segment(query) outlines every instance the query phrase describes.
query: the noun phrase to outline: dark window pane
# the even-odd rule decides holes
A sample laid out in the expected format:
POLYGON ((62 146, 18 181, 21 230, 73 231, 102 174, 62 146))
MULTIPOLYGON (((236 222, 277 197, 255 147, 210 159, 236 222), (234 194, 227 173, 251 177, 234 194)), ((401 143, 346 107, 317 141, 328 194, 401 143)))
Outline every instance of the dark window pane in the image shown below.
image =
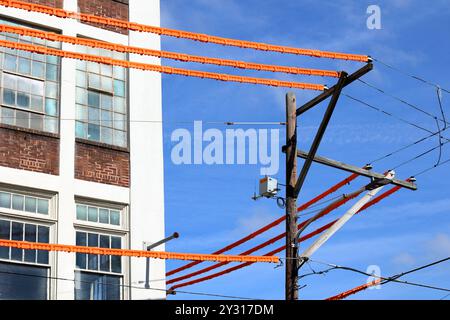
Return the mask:
POLYGON ((120 300, 121 292, 121 277, 117 276, 104 275, 100 274, 95 274, 83 272, 79 272, 76 276, 77 281, 75 283, 75 300, 120 300))
POLYGON ((92 124, 88 124, 88 139, 98 141, 100 140, 100 126, 98 125, 92 124))
POLYGON ((17 105, 20 107, 25 108, 29 108, 30 106, 30 97, 29 95, 24 93, 18 92, 17 95, 17 105))
POLYGON ((0 300, 46 300, 48 297, 48 268, 34 266, 15 264, 0 262, 0 300))
POLYGON ((7 89, 4 89, 3 92, 3 103, 10 105, 15 105, 16 103, 15 96, 15 92, 11 90, 7 89))
MULTIPOLYGON (((25 227, 25 241, 34 242, 36 242, 37 238, 36 225, 26 224, 25 227)), ((24 250, 24 261, 29 262, 36 262, 36 250, 24 250)))
MULTIPOLYGON (((38 242, 43 243, 49 243, 49 227, 39 226, 38 227, 38 242)), ((38 253, 37 262, 43 264, 48 264, 49 262, 49 252, 44 250, 38 250, 38 253)))
MULTIPOLYGON (((86 258, 86 254, 78 253, 76 255, 76 267, 82 269, 86 269, 86 263, 87 259, 86 258)), ((83 232, 76 232, 76 245, 79 246, 86 246, 87 244, 87 234, 83 232)))
MULTIPOLYGON (((11 239, 14 240, 23 241, 24 237, 23 236, 23 223, 13 222, 12 223, 12 228, 11 239)), ((22 261, 23 257, 22 256, 23 250, 21 249, 15 248, 11 248, 11 259, 13 260, 22 261)))
POLYGON ((90 106, 99 108, 100 104, 100 96, 99 94, 95 92, 89 91, 88 94, 88 105, 90 106))
MULTIPOLYGON (((111 256, 111 272, 121 273, 122 272, 121 265, 121 256, 111 256)), ((121 238, 119 237, 111 237, 111 248, 118 249, 122 248, 121 247, 121 238)))
MULTIPOLYGON (((2 220, 0 220, 0 239, 10 240, 10 221, 2 220)), ((0 247, 0 258, 5 259, 9 259, 9 247, 0 247)))
POLYGON ((7 208, 11 208, 11 195, 10 193, 0 192, 0 207, 7 208))
MULTIPOLYGON (((110 270, 110 265, 109 260, 110 262, 109 256, 105 255, 100 255, 100 270, 109 272, 110 270)), ((110 237, 105 235, 100 235, 100 247, 105 248, 110 248, 110 237)))
MULTIPOLYGON (((98 255, 90 254, 88 254, 88 269, 91 270, 98 270, 98 255)), ((93 234, 89 233, 88 236, 88 246, 91 247, 98 247, 98 234, 93 234)))

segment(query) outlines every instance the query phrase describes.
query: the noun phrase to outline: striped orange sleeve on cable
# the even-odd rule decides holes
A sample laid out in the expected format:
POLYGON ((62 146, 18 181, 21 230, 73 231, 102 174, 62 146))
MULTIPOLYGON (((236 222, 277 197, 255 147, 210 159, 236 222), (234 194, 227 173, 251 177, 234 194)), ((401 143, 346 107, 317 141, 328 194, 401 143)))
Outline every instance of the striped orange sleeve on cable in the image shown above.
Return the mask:
MULTIPOLYGON (((193 272, 183 276, 168 280, 166 283, 169 284, 183 280, 209 271, 229 263, 223 262, 211 266, 206 268, 201 269, 195 272, 193 272)), ((352 195, 342 199, 326 207, 322 212, 318 218, 320 218, 331 212, 359 195, 362 191, 358 192, 360 193, 355 193, 352 195)), ((270 245, 274 243, 279 240, 283 239, 286 235, 285 231, 284 233, 280 234, 279 235, 268 240, 259 245, 252 248, 241 253, 241 255, 247 255, 257 251, 270 245)), ((306 220, 298 225, 298 230, 306 224, 306 220)), ((280 252, 284 247, 282 245, 280 252)))
MULTIPOLYGON (((283 216, 264 226, 252 233, 212 253, 215 254, 220 254, 230 250, 248 241, 265 232, 278 225, 286 219, 285 214, 283 216)), ((314 198, 298 207, 297 211, 302 211, 307 209, 308 207, 324 198, 330 194, 335 192, 358 177, 359 176, 355 174, 353 174, 341 181, 314 198)), ((166 273, 166 276, 170 276, 174 274, 182 271, 192 267, 201 263, 201 261, 196 261, 187 264, 176 269, 170 271, 166 273)))
POLYGON ((357 293, 367 289, 374 286, 378 285, 381 283, 382 279, 376 279, 369 283, 367 283, 336 295, 328 298, 325 300, 340 300, 344 299, 349 296, 357 293))
MULTIPOLYGON (((246 267, 253 264, 250 262, 245 262, 238 265, 210 275, 200 278, 192 280, 188 282, 181 283, 171 287, 170 290, 191 285, 197 283, 213 279, 215 278, 246 267)), ((363 207, 356 213, 359 213, 374 205, 378 203, 382 200, 396 192, 402 188, 400 187, 396 186, 378 196, 369 202, 363 207)), ((327 224, 304 236, 299 239, 300 241, 304 241, 326 230, 334 224, 337 220, 337 219, 327 224)), ((271 256, 277 254, 285 249, 285 245, 273 250, 263 256, 271 256)), ((298 224, 298 229, 302 228, 302 224, 298 224)), ((226 263, 222 264, 225 265, 226 263)))
POLYGON ((69 51, 65 51, 31 44, 13 42, 5 40, 0 40, 0 46, 18 50, 22 50, 46 55, 50 55, 93 62, 111 65, 124 67, 169 74, 181 75, 191 77, 210 79, 221 81, 254 84, 269 86, 293 88, 307 90, 315 90, 324 91, 325 85, 307 83, 284 81, 271 79, 247 77, 234 75, 199 71, 144 63, 113 59, 109 57, 78 53, 69 51))
POLYGON ((61 252, 68 252, 92 254, 105 255, 152 258, 162 259, 211 261, 240 262, 257 262, 276 263, 279 261, 279 257, 269 256, 252 256, 230 255, 216 255, 208 254, 186 253, 179 253, 155 251, 134 250, 124 249, 116 249, 92 247, 70 245, 41 243, 22 241, 0 239, 0 247, 11 247, 28 250, 30 249, 61 252))
POLYGON ((42 13, 62 18, 70 18, 79 20, 85 22, 107 25, 139 32, 144 32, 167 36, 223 45, 257 50, 308 56, 322 58, 348 60, 362 62, 367 62, 370 60, 367 55, 351 54, 319 50, 298 48, 261 43, 227 38, 179 30, 151 26, 112 18, 108 18, 82 13, 73 12, 38 4, 30 3, 14 0, 0 0, 0 5, 30 11, 42 13))
POLYGON ((21 27, 0 24, 0 32, 12 33, 21 35, 39 38, 52 41, 57 41, 77 45, 99 48, 124 53, 128 53, 151 56, 186 62, 192 62, 206 64, 261 71, 277 72, 291 74, 314 76, 332 77, 339 78, 340 72, 330 70, 326 70, 303 68, 253 63, 235 60, 212 58, 201 56, 143 48, 123 45, 90 39, 75 37, 21 27))

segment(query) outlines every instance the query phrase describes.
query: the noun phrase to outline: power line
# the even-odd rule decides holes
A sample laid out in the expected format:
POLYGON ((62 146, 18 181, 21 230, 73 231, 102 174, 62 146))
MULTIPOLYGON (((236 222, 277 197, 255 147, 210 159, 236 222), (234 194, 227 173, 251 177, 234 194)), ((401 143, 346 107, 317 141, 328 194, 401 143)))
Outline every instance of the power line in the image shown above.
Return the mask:
POLYGON ((438 164, 423 170, 419 172, 412 176, 415 177, 416 177, 424 174, 436 168, 446 164, 449 163, 450 163, 450 158, 446 160, 441 162, 438 164))
MULTIPOLYGON (((59 277, 45 276, 28 274, 15 272, 0 271, 0 273, 4 274, 17 275, 31 277, 42 278, 54 280, 59 280, 64 281, 86 283, 90 284, 90 281, 86 281, 66 278, 59 277)), ((225 298, 233 299, 250 300, 261 300, 263 299, 258 299, 245 297, 225 295, 211 293, 197 292, 185 291, 181 291, 177 290, 176 293, 190 294, 192 295, 207 296, 225 298)), ((163 291, 167 293, 168 291, 167 289, 155 288, 149 288, 141 287, 130 285, 119 284, 107 283, 103 283, 103 285, 108 286, 122 287, 126 288, 148 290, 159 291, 163 291)), ((156 281, 162 281, 160 279, 156 281)))
POLYGON ((358 81, 375 90, 398 101, 417 111, 422 113, 434 119, 437 119, 447 124, 446 120, 437 118, 435 115, 416 105, 406 101, 405 100, 387 92, 384 90, 379 88, 374 85, 367 82, 361 79, 357 79, 358 81))
MULTIPOLYGON (((388 68, 389 68, 402 74, 406 76, 414 79, 434 87, 436 88, 440 88, 440 86, 439 85, 425 79, 421 77, 410 74, 407 72, 406 72, 401 69, 391 65, 378 59, 372 57, 372 60, 376 61, 376 62, 381 64, 388 68)), ((444 89, 446 88, 441 88, 441 90, 447 93, 450 93, 450 90, 444 89)))
MULTIPOLYGON (((447 141, 442 144, 440 144, 437 146, 427 150, 414 157, 407 160, 393 167, 394 170, 399 168, 420 158, 428 154, 437 149, 440 149, 442 146, 443 145, 449 142, 450 142, 450 141, 447 141)), ((435 165, 435 166, 439 165, 439 162, 435 165)))
POLYGON ((333 270, 339 269, 353 272, 376 278, 383 280, 380 284, 385 284, 390 282, 394 282, 407 285, 420 287, 439 291, 450 292, 450 288, 446 288, 408 281, 399 280, 397 279, 406 275, 413 273, 450 260, 450 257, 448 257, 419 267, 403 272, 387 278, 368 273, 364 271, 355 268, 343 266, 338 265, 320 261, 310 259, 309 261, 329 266, 330 268, 322 271, 322 273, 326 273, 333 270))

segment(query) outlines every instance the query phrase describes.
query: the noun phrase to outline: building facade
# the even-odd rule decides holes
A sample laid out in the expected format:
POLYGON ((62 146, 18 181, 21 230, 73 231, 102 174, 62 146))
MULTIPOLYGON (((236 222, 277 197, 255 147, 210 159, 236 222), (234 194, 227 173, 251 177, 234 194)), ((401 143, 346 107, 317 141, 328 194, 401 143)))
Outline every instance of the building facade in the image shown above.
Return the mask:
MULTIPOLYGON (((4 239, 98 247, 143 249, 143 242, 156 242, 164 237, 164 203, 161 80, 160 74, 26 52, 0 47, 0 238, 4 239)), ((151 289, 144 289, 146 270, 146 259, 85 254, 61 253, 0 247, 0 299, 165 299, 165 261, 151 259, 149 268, 151 289)), ((160 49, 160 36, 85 23, 72 19, 63 19, 17 9, 1 7, 0 24, 11 24, 79 37, 84 37, 133 46, 160 49)), ((158 26, 160 22, 159 0, 22 0, 29 2, 75 11, 158 26)), ((159 59, 78 46, 11 34, 0 34, 1 39, 148 63, 159 64, 159 59)), ((163 245, 154 250, 165 250, 163 245)))

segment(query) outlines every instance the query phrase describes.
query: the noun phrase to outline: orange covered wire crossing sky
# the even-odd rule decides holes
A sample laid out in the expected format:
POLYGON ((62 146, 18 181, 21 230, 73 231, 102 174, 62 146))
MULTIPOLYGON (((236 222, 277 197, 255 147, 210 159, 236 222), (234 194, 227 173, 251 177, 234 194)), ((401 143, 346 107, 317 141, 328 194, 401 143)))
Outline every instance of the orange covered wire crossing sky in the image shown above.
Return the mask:
POLYGON ((354 54, 299 48, 261 43, 227 38, 186 31, 158 27, 135 23, 113 18, 106 18, 88 14, 73 12, 47 6, 14 0, 0 0, 0 5, 8 7, 42 13, 62 18, 68 18, 77 19, 83 22, 95 23, 122 28, 132 31, 144 32, 173 37, 186 39, 208 43, 220 44, 221 45, 253 49, 263 51, 267 51, 323 58, 346 60, 362 62, 369 62, 370 58, 366 55, 354 54))

